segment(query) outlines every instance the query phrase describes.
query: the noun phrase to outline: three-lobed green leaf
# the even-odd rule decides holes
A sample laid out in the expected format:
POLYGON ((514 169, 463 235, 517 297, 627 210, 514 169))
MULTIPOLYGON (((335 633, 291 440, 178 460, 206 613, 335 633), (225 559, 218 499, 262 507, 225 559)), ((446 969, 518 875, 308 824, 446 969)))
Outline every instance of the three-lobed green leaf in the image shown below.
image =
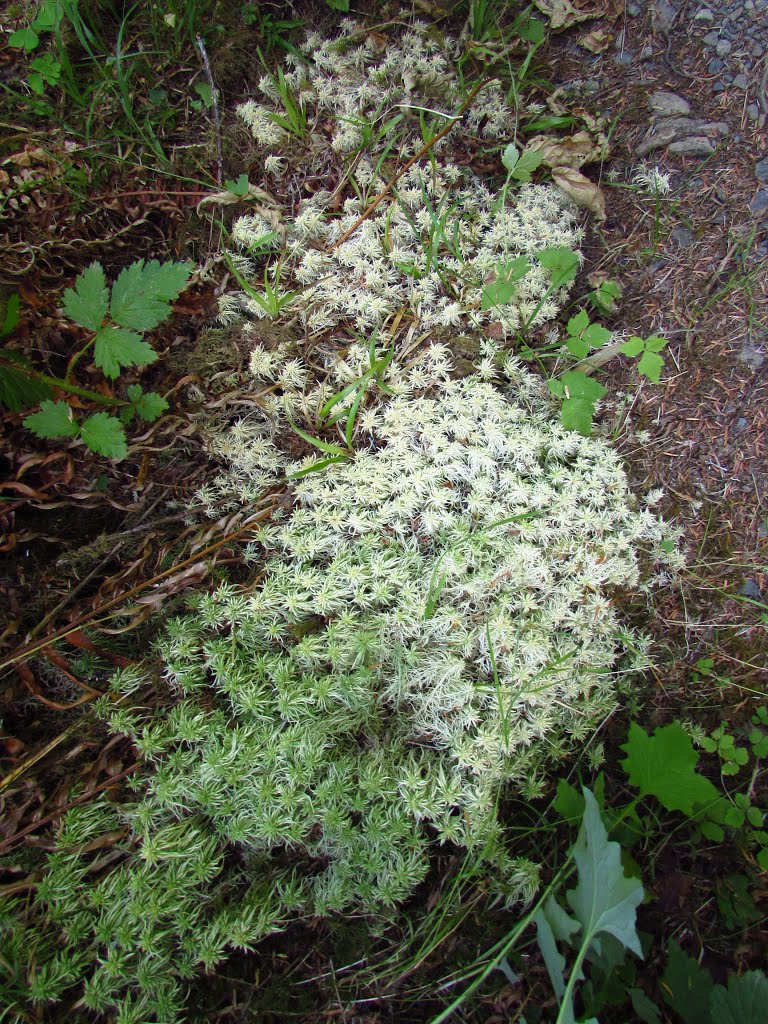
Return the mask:
POLYGON ((551 287, 555 289, 563 287, 575 279, 580 265, 579 257, 575 252, 566 246, 558 246, 544 249, 536 253, 537 258, 542 266, 552 273, 551 287))
POLYGON ((64 401, 43 400, 39 411, 24 418, 24 426, 33 432, 36 436, 47 439, 62 437, 74 437, 78 435, 79 429, 78 423, 74 420, 71 407, 64 401))
POLYGON ((123 427, 119 420, 105 412, 99 412, 87 418, 80 427, 80 435, 89 449, 97 454, 121 460, 127 456, 127 446, 125 434, 123 427))

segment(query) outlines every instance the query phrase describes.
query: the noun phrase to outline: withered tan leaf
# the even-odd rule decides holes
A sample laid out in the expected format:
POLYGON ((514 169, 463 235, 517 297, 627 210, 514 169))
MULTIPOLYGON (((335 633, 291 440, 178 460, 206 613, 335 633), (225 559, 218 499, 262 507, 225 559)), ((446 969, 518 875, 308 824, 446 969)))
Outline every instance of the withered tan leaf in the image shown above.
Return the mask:
POLYGON ((577 170, 586 163, 601 159, 603 155, 603 145, 587 131, 580 131, 566 138, 545 135, 535 136, 528 144, 527 148, 534 150, 542 154, 544 164, 552 168, 559 167, 567 167, 577 170))
POLYGON ((568 167, 557 167, 552 170, 553 180, 558 187, 578 205, 589 210, 601 221, 606 219, 605 199, 601 189, 578 170, 568 167))

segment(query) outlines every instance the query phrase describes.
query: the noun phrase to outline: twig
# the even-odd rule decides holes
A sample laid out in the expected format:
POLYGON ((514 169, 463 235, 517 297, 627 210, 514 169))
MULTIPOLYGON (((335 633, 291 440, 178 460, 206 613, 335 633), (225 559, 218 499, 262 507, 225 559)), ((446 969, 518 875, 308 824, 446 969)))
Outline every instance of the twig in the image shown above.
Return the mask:
POLYGON ((342 245, 374 211, 395 185, 400 178, 435 145, 438 141, 450 132, 455 125, 459 122, 470 107, 481 90, 497 78, 492 77, 479 84, 472 92, 448 125, 428 142, 413 156, 402 167, 392 178, 381 192, 377 194, 363 213, 358 219, 333 245, 326 249, 326 252, 332 252, 342 245))
POLYGON ((216 87, 215 86, 209 61, 202 37, 198 34, 196 38, 197 45, 200 51, 206 76, 211 93, 217 149, 217 186, 222 187, 223 163, 223 152, 221 134, 221 127, 216 87))

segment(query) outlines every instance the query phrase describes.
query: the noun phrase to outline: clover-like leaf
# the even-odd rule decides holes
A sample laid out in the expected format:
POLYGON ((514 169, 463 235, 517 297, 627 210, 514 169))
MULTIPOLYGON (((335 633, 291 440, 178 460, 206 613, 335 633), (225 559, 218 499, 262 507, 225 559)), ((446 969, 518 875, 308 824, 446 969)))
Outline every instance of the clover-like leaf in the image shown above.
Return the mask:
POLYGON ((108 326, 101 329, 97 334, 95 340, 94 362, 108 378, 113 379, 118 376, 122 367, 141 366, 150 364, 158 358, 151 346, 141 338, 139 334, 121 327, 108 326))
POLYGON ((584 331, 583 338, 588 341, 591 347, 596 348, 605 344, 611 337, 611 331, 600 325, 592 322, 584 331))
POLYGON ((26 52, 30 52, 39 46, 39 36, 32 28, 26 27, 15 31, 9 34, 7 42, 9 46, 18 49, 22 49, 26 52))
POLYGON ((570 318, 567 325, 567 329, 570 335, 576 337, 580 336, 582 332, 588 328, 590 323, 588 314, 584 310, 580 310, 579 312, 570 318))
POLYGON ((638 355, 644 351, 645 345, 644 339, 637 336, 633 336, 622 344, 620 349, 623 354, 632 357, 638 355))
POLYGON ((641 357, 637 364, 638 372, 654 383, 658 384, 660 380, 660 374, 664 365, 664 361, 663 357, 654 352, 646 350, 641 357))
POLYGON ((80 274, 75 283, 74 289, 69 288, 65 290, 63 308, 66 315, 75 322, 93 331, 98 331, 102 325, 108 309, 108 292, 103 268, 98 262, 94 262, 80 274))
POLYGON ((148 422, 153 422, 169 407, 166 399, 154 392, 145 393, 140 385, 134 384, 127 387, 127 394, 132 407, 140 418, 148 422))

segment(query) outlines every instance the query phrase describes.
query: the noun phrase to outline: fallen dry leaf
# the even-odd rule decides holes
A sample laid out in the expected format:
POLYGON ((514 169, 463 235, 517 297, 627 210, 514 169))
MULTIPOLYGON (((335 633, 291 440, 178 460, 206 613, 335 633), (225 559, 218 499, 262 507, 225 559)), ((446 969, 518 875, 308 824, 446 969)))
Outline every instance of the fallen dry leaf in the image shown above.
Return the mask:
POLYGON ((534 0, 536 7, 544 14, 550 18, 550 27, 555 31, 565 29, 582 22, 603 16, 608 12, 609 4, 598 0, 534 0))
POLYGON ((571 168, 577 170, 585 164, 602 159, 604 155, 604 145, 600 139, 596 139, 588 131, 579 131, 573 135, 565 138, 546 135, 535 136, 528 144, 526 148, 538 152, 542 155, 544 165, 552 168, 559 167, 571 168))
POLYGON ((578 205, 587 209, 594 214, 597 219, 601 221, 606 220, 605 199, 601 189, 578 170, 568 167, 557 167, 552 170, 553 180, 558 187, 578 205))

